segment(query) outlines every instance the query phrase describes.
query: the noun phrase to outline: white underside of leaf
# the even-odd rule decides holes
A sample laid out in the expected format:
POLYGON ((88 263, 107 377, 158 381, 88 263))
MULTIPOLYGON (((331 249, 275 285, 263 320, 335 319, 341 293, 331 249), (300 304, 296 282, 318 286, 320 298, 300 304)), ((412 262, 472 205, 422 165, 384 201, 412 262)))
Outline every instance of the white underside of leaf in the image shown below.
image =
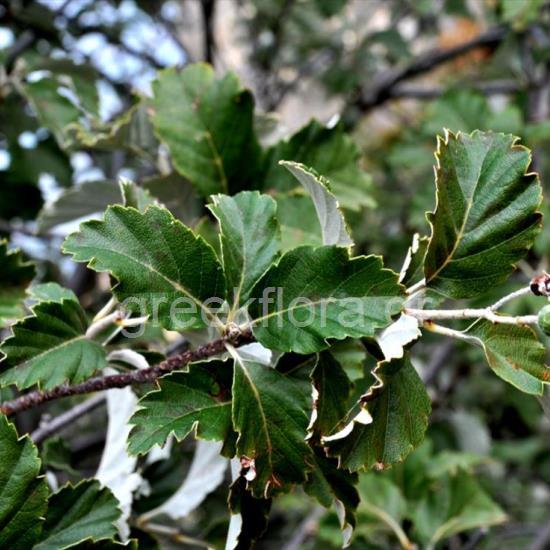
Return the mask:
POLYGON ((313 383, 311 386, 311 393, 313 406, 309 424, 307 428, 307 432, 306 441, 310 439, 314 435, 313 429, 318 417, 318 400, 320 395, 317 389, 313 383))
POLYGON ((404 354, 404 346, 415 340, 421 336, 418 319, 403 313, 400 318, 388 327, 376 338, 377 342, 380 347, 386 361, 403 358, 404 354))
POLYGON ((317 175, 304 165, 295 162, 279 161, 283 166, 288 169, 303 186, 310 195, 315 206, 321 228, 324 245, 353 246, 353 242, 346 226, 346 222, 336 198, 329 189, 327 180, 317 175))
MULTIPOLYGON (((136 396, 130 388, 112 389, 106 392, 108 419, 108 425, 106 442, 101 461, 95 476, 101 484, 109 488, 120 503, 122 514, 117 522, 117 526, 120 536, 124 542, 128 539, 130 532, 128 521, 132 506, 133 494, 143 482, 143 478, 136 471, 137 457, 131 456, 126 452, 126 445, 131 426, 128 423, 136 408, 138 400, 136 396)), ((115 373, 114 369, 104 369, 105 374, 111 374, 115 373)))
POLYGON ((48 469, 45 473, 45 477, 49 487, 50 488, 52 492, 57 492, 59 488, 59 483, 56 476, 54 472, 48 469))
MULTIPOLYGON (((242 528, 242 518, 241 514, 232 514, 230 520, 228 532, 226 540, 225 550, 233 550, 236 546, 238 542, 238 538, 242 528)), ((233 483, 240 475, 241 469, 239 458, 233 458, 230 462, 231 478, 233 483)))
POLYGON ((335 510, 341 527, 342 533, 342 547, 345 548, 349 546, 351 542, 351 538, 353 534, 353 526, 349 524, 346 520, 346 512, 345 507, 341 501, 335 498, 334 504, 335 510))
POLYGON ((110 361, 120 361, 128 364, 136 368, 141 369, 147 368, 150 366, 144 356, 138 353, 133 350, 127 349, 123 349, 121 350, 115 350, 109 353, 107 359, 110 361))
POLYGON ((194 457, 188 473, 183 483, 171 497, 155 509, 149 511, 141 516, 140 521, 146 521, 157 515, 166 515, 175 520, 179 520, 187 516, 201 504, 207 496, 223 482, 229 460, 220 455, 222 442, 198 440, 196 446, 194 457))
POLYGON ((256 342, 249 344, 245 345, 238 348, 237 351, 240 357, 245 361, 254 361, 263 365, 268 366, 272 366, 273 353, 271 350, 263 346, 262 344, 256 342))
POLYGON ((342 439, 348 436, 353 430, 355 423, 365 425, 369 424, 373 422, 373 418, 366 408, 361 408, 359 413, 340 431, 330 436, 322 436, 322 442, 324 443, 337 440, 342 439))
POLYGON ((420 244, 420 234, 416 232, 413 236, 413 241, 407 252, 407 254, 402 267, 400 271, 398 280, 401 284, 407 273, 407 271, 411 263, 413 255, 418 251, 420 244))
POLYGON ((146 464, 150 465, 156 462, 168 459, 170 456, 174 441, 173 435, 170 435, 162 447, 155 445, 147 455, 146 460, 146 464))

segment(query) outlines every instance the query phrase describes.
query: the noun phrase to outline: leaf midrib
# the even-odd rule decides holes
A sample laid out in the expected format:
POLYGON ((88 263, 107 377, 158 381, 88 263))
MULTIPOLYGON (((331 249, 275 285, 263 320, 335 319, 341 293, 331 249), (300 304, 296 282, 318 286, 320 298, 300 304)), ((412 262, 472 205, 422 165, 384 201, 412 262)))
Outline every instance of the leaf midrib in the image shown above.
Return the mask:
MULTIPOLYGON (((205 412, 228 406, 231 402, 223 402, 221 403, 215 403, 201 407, 192 409, 184 414, 177 416, 174 420, 171 416, 167 418, 167 423, 159 427, 155 428, 153 432, 146 438, 148 442, 158 436, 159 434, 162 435, 166 428, 170 427, 170 431, 167 437, 173 433, 178 441, 182 440, 183 438, 176 435, 174 424, 183 420, 188 420, 188 416, 196 416, 205 412)), ((200 426, 200 421, 196 419, 191 423, 190 431, 193 430, 194 425, 200 426)), ((136 424, 136 426, 140 426, 140 424, 136 424)), ((158 442, 156 440, 154 444, 158 442)))
MULTIPOLYGON (((239 364, 240 369, 244 375, 258 405, 265 435, 268 449, 268 462, 270 471, 273 472, 273 466, 271 456, 273 448, 267 422, 260 395, 245 366, 239 355, 236 355, 236 359, 239 364)), ((239 439, 243 437, 242 430, 240 433, 239 439)))
POLYGON ((468 220, 469 213, 473 203, 473 197, 472 200, 467 202, 467 207, 465 213, 463 222, 456 236, 454 245, 450 252, 447 255, 444 261, 439 268, 434 271, 430 277, 426 278, 426 282, 432 281, 452 260, 455 253, 459 246, 464 235, 465 228, 468 220))
MULTIPOLYGON (((205 137, 212 155, 213 163, 215 166, 221 180, 223 191, 228 192, 228 182, 224 167, 222 158, 215 142, 214 141, 212 133, 209 126, 205 121, 200 110, 200 106, 191 110, 205 130, 205 137)), ((201 89, 200 93, 196 96, 188 89, 185 80, 183 83, 184 88, 187 93, 192 99, 193 106, 198 101, 200 101, 200 97, 209 86, 212 86, 212 80, 210 80, 205 87, 201 89)))
MULTIPOLYGON (((218 319, 204 305, 201 301, 190 293, 185 287, 181 286, 178 282, 173 280, 156 269, 151 265, 142 261, 119 250, 105 247, 101 250, 107 251, 126 258, 140 266, 145 268, 158 275, 168 283, 176 290, 193 300, 194 303, 198 306, 212 319, 218 319)), ((106 271, 114 273, 113 269, 106 268, 106 271)), ((94 254, 92 254, 92 260, 98 257, 94 254)), ((93 251, 93 247, 89 247, 93 251)))
MULTIPOLYGON (((10 371, 19 368, 19 369, 27 367, 29 363, 41 358, 42 357, 60 349, 61 349, 78 341, 87 339, 86 335, 79 335, 53 347, 48 348, 42 352, 27 359, 20 363, 9 368, 9 371, 6 371, 5 374, 10 371)), ((26 384, 28 381, 28 377, 26 377, 25 382, 26 384)))
MULTIPOLYGON (((340 299, 333 295, 351 279, 360 275, 369 270, 373 267, 374 263, 371 261, 357 271, 351 273, 337 284, 331 291, 329 296, 321 298, 320 300, 312 301, 308 304, 303 304, 295 306, 291 308, 285 308, 268 314, 253 320, 251 324, 254 325, 258 323, 274 316, 281 315, 300 308, 320 305, 325 302, 332 303, 342 300, 348 300, 350 296, 340 299)), ((364 295, 357 298, 362 299, 373 299, 382 298, 385 296, 369 296, 368 293, 374 288, 386 280, 377 280, 364 291, 364 295)), ((307 288, 311 287, 315 279, 307 282, 296 295, 303 296, 307 288)), ((361 258, 365 260, 369 259, 373 260, 374 256, 366 256, 361 258)), ((381 267, 377 275, 387 270, 381 267)), ((315 278, 319 278, 322 276, 320 272, 315 278)), ((388 297, 396 297, 399 295, 390 295, 388 297)))
MULTIPOLYGON (((464 193, 460 184, 458 183, 459 179, 456 170, 455 160, 454 157, 452 158, 456 180, 462 194, 465 199, 467 204, 462 225, 456 236, 455 242, 451 250, 447 255, 441 266, 437 269, 428 277, 426 277, 426 282, 430 282, 437 277, 442 270, 450 263, 453 261, 453 257, 461 243, 464 236, 470 213, 478 187, 480 183, 482 173, 485 167, 485 162, 487 158, 487 150, 480 165, 479 172, 476 178, 476 182, 471 194, 471 198, 467 200, 464 196, 464 193)), ((485 249, 474 254, 467 255, 462 259, 485 252, 485 249)), ((497 158, 493 159, 493 163, 497 162, 497 158)), ((497 245, 494 245, 487 250, 490 250, 497 245)), ((515 234, 511 239, 516 237, 515 234)), ((432 231, 432 239, 433 237, 433 229, 432 231)), ((437 179, 439 180, 439 174, 437 179)))
MULTIPOLYGON (((289 312, 297 310, 303 308, 320 305, 326 302, 329 303, 337 303, 344 300, 347 300, 351 297, 346 297, 341 299, 333 296, 330 296, 317 301, 312 301, 307 304, 302 304, 295 306, 275 311, 268 314, 264 316, 254 319, 251 323, 252 327, 253 326, 260 322, 275 316, 282 315, 289 312)), ((370 300, 383 298, 386 296, 364 296, 360 297, 353 297, 363 300, 370 300)), ((389 298, 400 297, 391 295, 389 298)))

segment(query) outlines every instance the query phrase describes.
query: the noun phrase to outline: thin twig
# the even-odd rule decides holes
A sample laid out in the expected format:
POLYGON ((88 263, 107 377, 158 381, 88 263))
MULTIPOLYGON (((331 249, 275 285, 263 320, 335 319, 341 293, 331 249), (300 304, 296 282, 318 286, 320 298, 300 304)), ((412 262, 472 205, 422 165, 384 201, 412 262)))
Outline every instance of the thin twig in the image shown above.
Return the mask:
POLYGON ((429 321, 423 322, 423 327, 431 332, 471 343, 479 344, 479 340, 475 337, 468 335, 463 332, 439 325, 429 321))
POLYGON ((144 530, 168 538, 174 542, 181 544, 192 546, 196 546, 209 549, 213 549, 215 548, 208 543, 195 538, 190 537, 181 532, 178 528, 155 523, 144 523, 139 525, 139 527, 144 530))
POLYGON ((458 310, 425 310, 406 308, 405 313, 412 316, 421 321, 450 320, 473 319, 485 319, 497 324, 527 325, 536 324, 538 319, 537 315, 515 316, 510 316, 497 314, 490 308, 477 309, 469 308, 458 310))
POLYGON ((504 305, 510 301, 516 298, 527 295, 532 293, 531 285, 525 287, 513 292, 502 298, 493 304, 489 309, 493 311, 497 311, 499 309, 504 305))
POLYGON ((410 296, 411 296, 417 292, 425 288, 426 284, 426 280, 422 279, 408 288, 407 287, 406 293, 410 296))
POLYGON ((367 111, 379 105, 392 98, 393 91, 399 83, 429 71, 438 66, 480 47, 494 48, 501 43, 507 34, 508 30, 506 26, 496 26, 468 41, 451 48, 443 49, 438 48, 420 55, 409 64, 402 67, 390 69, 375 77, 373 86, 362 91, 358 96, 355 102, 355 106, 362 111, 367 111))
POLYGON ((213 24, 213 17, 215 6, 215 0, 202 0, 201 4, 203 20, 204 33, 204 51, 205 61, 213 65, 214 58, 215 40, 213 24))
POLYGON ((369 512, 388 526, 396 536, 403 550, 412 550, 413 545, 405 533, 399 521, 394 519, 388 512, 377 506, 372 505, 367 501, 363 501, 362 504, 369 512))
POLYGON ((12 400, 0 404, 0 412, 8 416, 32 408, 50 401, 66 397, 103 391, 114 388, 120 388, 135 384, 151 383, 168 373, 181 369, 190 363, 202 360, 222 353, 226 348, 226 344, 239 345, 251 342, 253 339, 251 331, 246 330, 234 336, 219 339, 204 345, 194 350, 187 351, 169 358, 154 366, 149 368, 113 375, 101 377, 95 377, 75 385, 61 385, 46 391, 33 391, 12 400))
POLYGON ((86 414, 97 408, 105 402, 105 396, 101 394, 89 399, 79 404, 36 429, 31 435, 31 438, 37 445, 62 430, 69 425, 86 414))
MULTIPOLYGON (((424 100, 429 100, 438 98, 446 92, 449 88, 442 86, 428 87, 408 85, 403 85, 395 88, 390 91, 392 99, 406 98, 424 100)), ((486 95, 511 95, 523 90, 525 87, 518 84, 517 82, 504 80, 506 81, 497 81, 475 84, 463 83, 462 85, 477 91, 486 95)))

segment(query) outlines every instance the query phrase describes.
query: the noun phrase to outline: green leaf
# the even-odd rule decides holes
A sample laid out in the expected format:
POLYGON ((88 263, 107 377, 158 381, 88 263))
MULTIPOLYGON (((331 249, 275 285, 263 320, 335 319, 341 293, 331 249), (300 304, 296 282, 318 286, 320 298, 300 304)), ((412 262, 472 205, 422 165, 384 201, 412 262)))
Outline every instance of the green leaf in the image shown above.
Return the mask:
POLYGON ((34 108, 42 125, 52 132, 61 148, 66 148, 70 146, 72 141, 68 132, 68 126, 77 122, 80 116, 79 109, 66 97, 59 93, 61 86, 57 79, 45 77, 38 81, 30 83, 26 83, 22 89, 34 108))
POLYGON ((193 228, 193 231, 204 239, 212 248, 215 252, 218 258, 222 257, 219 229, 218 224, 209 217, 203 216, 196 224, 193 228))
POLYGON ((263 189, 273 189, 286 192, 296 188, 296 180, 279 165, 279 161, 284 160, 298 162, 311 167, 330 181, 331 189, 342 207, 352 210, 359 210, 364 207, 371 207, 375 205, 372 196, 372 185, 371 178, 358 167, 359 152, 352 140, 345 134, 340 126, 333 128, 326 128, 314 120, 288 140, 283 140, 267 150, 264 164, 263 189))
POLYGON ((373 473, 360 475, 359 490, 361 501, 357 510, 358 524, 356 534, 364 536, 368 541, 376 533, 380 531, 390 531, 396 536, 400 543, 402 548, 412 548, 413 544, 409 540, 402 528, 401 524, 406 515, 407 509, 407 503, 400 490, 389 478, 373 473))
MULTIPOLYGON (((125 543, 112 539, 105 539, 95 542, 85 541, 74 546, 70 546, 72 550, 120 550, 124 549, 131 550, 143 550, 146 545, 141 545, 137 539, 131 539, 125 543)), ((159 546, 155 544, 154 546, 148 548, 148 550, 160 550, 159 546)))
POLYGON ((302 390, 301 386, 273 368, 238 358, 234 364, 233 399, 233 424, 239 435, 236 446, 241 461, 251 461, 247 477, 252 494, 257 497, 267 497, 275 491, 288 491, 291 484, 303 483, 313 461, 312 451, 305 441, 309 418, 310 396, 302 390))
POLYGON ((340 11, 346 6, 346 0, 315 0, 317 8, 324 17, 331 17, 335 15, 340 11))
POLYGON ((0 217, 4 219, 10 219, 14 217, 22 219, 34 219, 43 202, 38 184, 42 173, 49 173, 62 187, 70 184, 73 171, 66 155, 57 145, 53 137, 41 135, 34 148, 30 149, 24 148, 19 141, 21 134, 28 131, 34 133, 38 131, 39 125, 37 120, 28 107, 28 103, 19 94, 11 93, 4 96, 0 107, 0 119, 2 123, 3 146, 9 154, 10 163, 8 169, 1 171, 2 179, 2 199, 0 203, 0 217))
POLYGON ((489 365, 498 376, 523 392, 536 395, 543 395, 544 383, 550 383, 550 367, 545 364, 546 354, 545 348, 539 341, 534 331, 530 327, 512 325, 496 324, 483 320, 479 320, 468 329, 468 334, 476 338, 484 351, 489 365))
POLYGON ((512 0, 501 0, 500 4, 502 11, 502 19, 507 22, 511 22, 516 30, 523 30, 529 23, 537 21, 541 15, 541 9, 544 4, 544 0, 528 0, 519 4, 512 0))
POLYGON ((353 241, 349 233, 344 216, 339 207, 339 203, 330 190, 330 185, 328 181, 313 170, 299 163, 293 162, 281 161, 280 164, 289 170, 304 187, 311 197, 316 209, 323 237, 323 244, 328 245, 349 246, 353 246, 353 241))
POLYGON ((253 118, 254 102, 250 92, 243 89, 236 75, 230 73, 221 79, 217 80, 211 66, 204 64, 194 64, 181 71, 170 69, 162 72, 153 84, 154 97, 151 102, 154 113, 153 122, 157 135, 169 147, 176 170, 191 181, 201 195, 206 196, 215 193, 232 193, 253 185, 258 166, 260 149, 253 130, 253 118))
POLYGON ((330 348, 330 353, 335 360, 340 364, 349 378, 353 381, 360 378, 363 378, 368 356, 365 346, 359 339, 346 339, 348 340, 338 341, 333 343, 330 348))
MULTIPOLYGON (((426 119, 422 124, 422 133, 429 139, 441 132, 441 128, 451 128, 456 132, 470 133, 477 129, 484 130, 493 130, 490 123, 491 109, 487 97, 481 92, 469 89, 449 89, 429 105, 426 119)), ((512 132, 511 128, 502 131, 512 132)))
POLYGON ((422 132, 429 140, 443 128, 452 128, 455 132, 459 131, 467 133, 477 130, 490 130, 494 132, 503 132, 509 134, 525 134, 522 110, 516 105, 510 103, 504 108, 494 109, 489 102, 487 96, 479 91, 461 88, 448 90, 433 102, 428 109, 426 119, 422 126, 422 132))
POLYGON ((268 519, 272 503, 272 499, 258 498, 254 497, 251 492, 247 490, 245 477, 238 477, 231 486, 228 501, 229 507, 232 515, 239 514, 241 518, 240 531, 236 539, 237 544, 233 546, 227 545, 227 547, 236 550, 247 550, 254 547, 254 542, 261 538, 268 526, 268 519))
POLYGON ((68 442, 61 436, 55 436, 44 441, 41 451, 42 463, 44 468, 65 472, 70 475, 80 475, 71 465, 72 459, 72 454, 68 442))
POLYGON ((36 71, 46 71, 61 84, 75 93, 77 100, 85 110, 94 113, 98 111, 99 97, 96 85, 99 75, 92 65, 84 63, 77 63, 66 57, 57 58, 39 55, 26 57, 26 74, 36 71))
POLYGON ((468 452, 461 452, 444 450, 432 457, 427 466, 427 474, 430 478, 435 479, 447 474, 455 475, 461 469, 465 471, 471 471, 475 465, 490 461, 485 456, 468 452))
POLYGON ((276 203, 271 197, 254 192, 242 192, 235 196, 216 195, 212 197, 213 203, 209 208, 219 222, 222 257, 227 287, 232 296, 235 308, 246 302, 254 285, 274 262, 278 254, 280 245, 280 234, 276 216, 276 203))
POLYGON ((431 409, 430 401, 423 383, 406 354, 404 359, 394 360, 390 362, 381 362, 374 372, 379 381, 362 399, 372 418, 372 422, 367 424, 355 423, 350 434, 344 438, 331 442, 329 454, 339 458, 340 467, 355 471, 373 468, 382 469, 401 461, 416 447, 421 443, 428 425, 428 419, 431 409))
POLYGON ((311 423, 309 428, 311 432, 320 436, 327 435, 335 431, 346 416, 348 411, 348 400, 351 390, 351 382, 342 367, 330 352, 322 352, 311 374, 312 383, 314 388, 314 422, 311 423))
POLYGON ((28 436, 18 439, 15 427, 9 423, 5 416, 0 415, 0 461, 2 465, 0 469, 0 547, 12 550, 27 550, 32 547, 39 537, 42 529, 43 517, 47 507, 47 501, 48 489, 44 479, 39 476, 41 464, 39 459, 37 450, 28 436))
POLYGON ((119 187, 114 183, 109 181, 96 181, 82 184, 64 191, 55 201, 45 206, 41 211, 37 220, 39 233, 44 234, 58 226, 81 218, 101 214, 109 204, 120 203, 121 199, 119 187))
POLYGON ((120 191, 122 198, 122 204, 126 207, 132 207, 142 212, 146 210, 148 206, 158 203, 148 190, 141 187, 129 180, 122 178, 119 182, 120 191))
POLYGON ((190 366, 189 372, 184 373, 178 372, 162 378, 159 382, 159 389, 146 394, 139 402, 139 409, 129 421, 134 427, 130 434, 128 447, 130 454, 144 454, 156 445, 162 446, 171 433, 179 440, 185 438, 191 431, 195 431, 197 438, 223 441, 232 433, 231 416, 231 400, 225 388, 230 386, 230 378, 231 372, 229 364, 220 362, 210 362, 190 366))
POLYGON ((313 202, 309 197, 302 195, 286 195, 278 194, 275 198, 277 205, 277 215, 281 231, 281 248, 284 253, 299 246, 305 245, 318 246, 323 244, 321 232, 317 214, 313 202))
POLYGON ((92 542, 112 538, 116 533, 115 523, 121 514, 117 501, 109 489, 101 487, 97 480, 84 480, 75 486, 66 485, 50 497, 42 534, 41 541, 35 546, 33 550, 62 550, 88 540, 92 542))
POLYGON ((88 324, 85 313, 78 302, 71 298, 56 302, 40 302, 32 308, 32 315, 23 319, 12 326, 12 336, 5 340, 0 348, 4 356, 0 363, 0 386, 14 384, 20 389, 27 388, 38 383, 42 389, 50 389, 65 382, 78 383, 88 378, 95 372, 106 366, 105 351, 101 345, 86 338, 85 334, 88 324))
POLYGON ((276 112, 269 112, 255 111, 254 116, 254 130, 261 146, 266 147, 272 144, 278 139, 279 139, 281 134, 280 117, 276 112))
POLYGON ((74 94, 74 98, 81 109, 94 115, 98 115, 99 100, 99 96, 96 84, 99 77, 97 71, 93 68, 91 64, 82 63, 78 64, 66 57, 56 58, 41 55, 36 57, 36 61, 31 60, 27 68, 29 72, 40 71, 48 71, 57 82, 59 86, 62 86, 68 89, 74 94))
POLYGON ((87 121, 87 124, 76 124, 72 126, 74 137, 85 149, 95 149, 101 151, 111 151, 123 149, 146 160, 151 164, 155 164, 155 157, 158 146, 158 142, 154 135, 153 128, 148 116, 146 104, 142 101, 137 103, 120 116, 106 123, 101 123, 97 120, 87 121))
POLYGON ((308 478, 304 488, 307 494, 317 499, 320 504, 328 509, 335 503, 344 537, 344 543, 346 547, 356 523, 355 513, 359 502, 359 495, 356 487, 358 480, 357 474, 339 468, 336 460, 327 458, 318 447, 315 453, 315 464, 313 470, 308 474, 308 478))
POLYGON ((526 173, 531 160, 527 149, 516 144, 517 138, 509 135, 477 132, 468 135, 447 133, 444 140, 439 139, 437 155, 438 163, 436 174, 437 196, 437 208, 428 217, 433 229, 426 256, 424 269, 427 286, 450 298, 469 298, 489 290, 505 280, 530 247, 541 226, 541 215, 537 210, 541 202, 541 187, 537 175, 526 173))
POLYGON ((326 348, 328 338, 342 339, 348 336, 356 337, 373 336, 376 329, 388 326, 391 322, 391 317, 401 310, 403 289, 397 282, 397 275, 389 269, 384 269, 380 257, 362 256, 350 259, 347 249, 334 246, 324 246, 317 248, 305 246, 292 250, 284 255, 278 265, 271 268, 253 290, 252 295, 256 299, 250 308, 255 336, 265 346, 271 349, 307 354, 326 348))
POLYGON ((158 321, 164 327, 178 330, 203 327, 208 319, 213 317, 211 310, 204 304, 205 300, 226 297, 222 269, 212 249, 202 238, 195 236, 191 230, 173 218, 169 211, 157 206, 151 206, 143 213, 136 210, 115 205, 108 208, 102 221, 92 221, 81 224, 79 232, 69 236, 64 242, 63 250, 73 255, 74 261, 89 262, 88 266, 97 271, 111 273, 120 283, 114 287, 114 293, 122 303, 127 299, 126 305, 129 309, 144 314, 158 315, 158 321))
POLYGON ((428 492, 411 510, 412 517, 416 530, 428 549, 433 549, 438 542, 458 533, 475 528, 485 527, 501 523, 506 520, 506 516, 499 506, 486 494, 473 477, 459 469, 457 475, 441 478, 429 487, 428 492))
POLYGON ((173 173, 167 176, 160 176, 144 180, 141 187, 126 181, 121 186, 111 181, 101 181, 87 182, 67 190, 55 201, 45 206, 41 211, 38 218, 38 233, 45 234, 60 225, 86 217, 100 218, 100 216, 109 205, 122 203, 126 206, 139 206, 138 210, 145 210, 146 206, 157 202, 165 206, 177 217, 185 222, 191 222, 199 216, 200 212, 198 198, 194 193, 192 186, 178 174, 173 173))
POLYGON ((43 283, 34 285, 27 289, 27 293, 31 299, 37 302, 56 302, 60 303, 64 300, 72 300, 78 303, 78 298, 72 290, 65 288, 54 282, 47 283, 43 283))
POLYGON ((146 179, 142 181, 142 186, 146 190, 171 212, 176 218, 188 225, 195 225, 195 223, 203 213, 203 201, 199 198, 190 182, 178 174, 174 172, 167 175, 162 175, 146 179))
POLYGON ((6 325, 9 320, 19 317, 24 312, 23 303, 25 296, 25 289, 36 274, 34 264, 24 261, 20 250, 16 249, 8 249, 8 241, 0 239, 0 328, 6 325))
POLYGON ((407 287, 411 286, 423 279, 424 275, 423 271, 424 267, 424 261, 429 241, 429 237, 422 237, 418 234, 415 234, 411 245, 408 250, 399 278, 400 283, 407 287))

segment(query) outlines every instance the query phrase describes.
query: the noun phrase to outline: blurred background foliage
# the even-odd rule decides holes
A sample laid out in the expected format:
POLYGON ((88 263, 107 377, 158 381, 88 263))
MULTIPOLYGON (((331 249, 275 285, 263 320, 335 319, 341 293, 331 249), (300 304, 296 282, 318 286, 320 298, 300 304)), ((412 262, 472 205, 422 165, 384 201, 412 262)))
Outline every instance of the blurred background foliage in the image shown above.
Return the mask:
MULTIPOLYGON (((547 195, 550 178, 550 3, 541 0, 99 0, 1 0, 0 5, 0 234, 38 263, 37 282, 56 281, 73 289, 91 310, 100 306, 109 280, 65 260, 58 249, 63 238, 81 219, 99 214, 107 204, 120 201, 116 180, 124 176, 137 182, 210 241, 215 239, 214 223, 204 207, 208 194, 177 169, 151 129, 151 85, 158 70, 204 60, 212 64, 219 76, 233 70, 255 98, 255 131, 261 145, 259 160, 249 157, 235 177, 236 184, 268 191, 276 197, 286 245, 319 242, 314 207, 276 163, 283 158, 305 162, 330 180, 356 239, 356 253, 382 253, 388 265, 399 270, 414 233, 430 235, 424 212, 434 209, 433 154, 444 127, 455 131, 490 130, 514 133, 533 151, 533 168, 540 172, 547 195)), ((467 548, 550 548, 550 422, 537 401, 499 380, 485 367, 478 351, 455 342, 426 339, 417 348, 415 365, 428 385, 434 408, 427 441, 401 465, 389 471, 360 474, 362 499, 352 548, 424 547, 467 548)), ((320 510, 308 496, 292 494, 275 503, 262 548, 338 548, 342 543, 336 516, 320 510)), ((79 422, 64 438, 50 439, 43 448, 43 461, 63 478, 94 472, 105 435, 96 430, 104 412, 97 411, 91 420, 79 422)), ((191 460, 191 442, 173 447, 169 460, 149 465, 144 472, 152 490, 135 503, 139 512, 164 500, 183 478, 191 460)), ((194 515, 177 527, 198 539, 223 544, 227 527, 225 487, 214 492, 194 515)), ((526 284, 530 277, 548 267, 549 222, 532 252, 505 288, 495 289, 495 298, 526 284)), ((369 372, 363 349, 351 346, 342 350, 342 361, 349 373, 369 372)), ((527 297, 515 303, 513 313, 535 312, 541 303, 527 297)), ((39 422, 35 412, 18 419, 26 432, 39 422)), ((155 544, 143 533, 137 533, 146 548, 155 544)))

